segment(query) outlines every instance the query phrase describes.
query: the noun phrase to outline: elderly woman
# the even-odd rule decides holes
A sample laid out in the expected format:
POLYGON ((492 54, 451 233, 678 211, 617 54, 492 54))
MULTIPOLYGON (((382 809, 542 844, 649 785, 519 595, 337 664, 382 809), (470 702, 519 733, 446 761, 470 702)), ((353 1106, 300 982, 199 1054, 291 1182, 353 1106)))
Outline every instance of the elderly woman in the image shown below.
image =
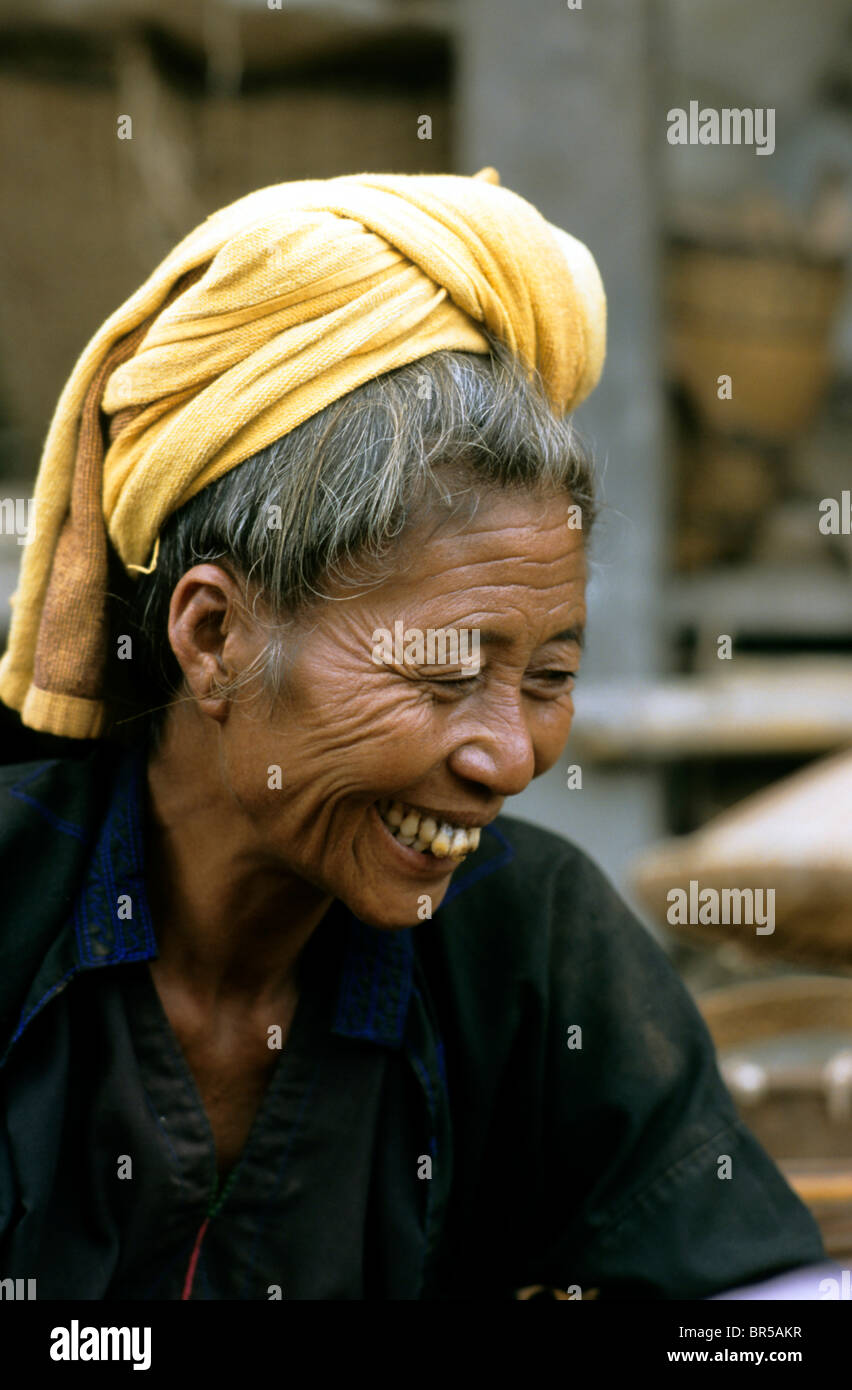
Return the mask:
POLYGON ((565 416, 595 385, 603 359, 604 295, 590 253, 484 170, 476 178, 367 175, 267 188, 218 213, 190 235, 95 336, 66 387, 46 444, 0 691, 30 727, 80 740, 81 755, 3 769, 0 790, 4 899, 0 993, 3 1115, 0 1130, 0 1277, 36 1278, 38 1297, 108 1299, 452 1299, 511 1296, 538 1284, 586 1297, 697 1298, 824 1257, 816 1225, 735 1113, 699 1015, 665 957, 592 863, 566 840, 501 815, 504 802, 557 762, 569 731, 584 629, 585 550, 593 515, 593 479, 565 416))

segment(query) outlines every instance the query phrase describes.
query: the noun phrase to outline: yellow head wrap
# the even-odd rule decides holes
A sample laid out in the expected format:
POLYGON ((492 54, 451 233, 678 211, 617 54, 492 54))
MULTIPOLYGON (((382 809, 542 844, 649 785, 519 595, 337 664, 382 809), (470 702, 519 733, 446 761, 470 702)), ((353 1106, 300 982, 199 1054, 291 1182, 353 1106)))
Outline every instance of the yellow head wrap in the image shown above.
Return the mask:
POLYGON ((105 679, 108 537, 128 573, 152 570, 164 520, 204 487, 363 382, 441 349, 488 352, 482 324, 540 372, 557 414, 573 408, 594 388, 602 367, 605 345, 605 297, 595 262, 584 244, 547 222, 529 202, 502 187, 493 168, 471 178, 447 175, 358 175, 282 184, 255 192, 209 217, 171 252, 135 294, 107 320, 84 350, 60 398, 44 449, 34 495, 35 527, 24 552, 7 650, 0 664, 0 696, 31 727, 70 737, 97 737, 106 727, 105 679), (104 439, 103 414, 113 417, 108 441, 104 439))

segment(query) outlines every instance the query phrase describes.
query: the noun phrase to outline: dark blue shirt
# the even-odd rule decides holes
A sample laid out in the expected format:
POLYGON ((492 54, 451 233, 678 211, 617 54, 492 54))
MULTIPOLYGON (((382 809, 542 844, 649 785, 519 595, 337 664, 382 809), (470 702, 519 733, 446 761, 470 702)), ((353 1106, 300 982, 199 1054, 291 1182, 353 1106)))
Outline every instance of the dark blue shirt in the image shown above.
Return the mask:
POLYGON ((307 945, 297 1012, 238 1164, 220 1186, 211 1133, 196 1086, 163 1011, 147 966, 157 950, 146 899, 143 833, 144 761, 100 746, 88 757, 0 768, 0 868, 4 889, 0 935, 0 1278, 36 1279, 41 1298, 428 1299, 511 1298, 520 1287, 541 1284, 614 1298, 698 1298, 825 1259, 815 1222, 738 1115, 720 1077, 708 1029, 664 954, 585 855, 559 837, 501 816, 460 870, 434 919, 395 931, 367 927, 336 902, 307 945))
POLYGON ((16 1234, 19 1244, 38 1247, 38 1296, 140 1299, 357 1299, 406 1295, 405 1279, 395 1284, 393 1262, 383 1258, 381 1215, 372 1208, 401 1198, 388 1190, 382 1155, 405 1152, 413 1172, 419 1154, 432 1159, 437 1139, 416 1123, 418 1088, 429 1098, 441 1088, 440 1044, 415 983, 412 933, 370 929, 336 903, 317 928, 300 960, 300 997, 292 1024, 239 1161, 224 1183, 218 1181, 214 1139, 195 1082, 162 1007, 147 964, 158 952, 146 895, 142 822, 142 759, 132 755, 122 759, 108 810, 71 913, 75 962, 20 1019, 8 1076, 18 1082, 6 1118, 13 1158, 27 1179, 29 1211, 16 1234), (417 1027, 405 1034, 413 1004, 417 1027))

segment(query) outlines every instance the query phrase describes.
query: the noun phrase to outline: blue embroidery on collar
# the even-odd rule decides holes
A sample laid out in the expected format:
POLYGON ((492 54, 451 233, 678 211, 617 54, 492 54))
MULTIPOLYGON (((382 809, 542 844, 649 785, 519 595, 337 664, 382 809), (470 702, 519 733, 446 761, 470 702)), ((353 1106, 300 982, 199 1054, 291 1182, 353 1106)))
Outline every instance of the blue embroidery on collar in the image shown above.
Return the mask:
POLYGON ((474 863, 466 874, 461 877, 455 876, 438 910, 440 911, 462 893, 486 876, 511 862, 515 856, 514 848, 504 835, 492 824, 484 828, 484 834, 496 841, 502 851, 498 856, 487 859, 479 863, 474 863))
POLYGON ((349 1037, 365 1039, 396 1048, 401 1046, 413 983, 414 946, 411 928, 385 929, 369 927, 349 912, 347 916, 347 940, 333 1032, 349 1037))
MULTIPOLYGON (((346 1036, 366 1039, 397 1048, 402 1045, 406 1017, 413 987, 414 946, 411 928, 384 929, 367 926, 350 913, 348 917, 348 948, 343 968, 333 1031, 346 1036)), ((472 867, 462 878, 454 877, 436 913, 484 877, 502 867, 514 858, 514 849, 504 835, 493 825, 485 828, 485 834, 497 842, 500 851, 472 867)))
POLYGON ((54 759, 41 763, 32 771, 9 788, 10 794, 25 803, 32 806, 55 828, 68 835, 85 843, 85 834, 83 829, 56 815, 50 808, 46 807, 36 798, 21 789, 38 777, 47 769, 55 765, 58 760, 54 759))
POLYGON ((96 844, 91 855, 87 876, 74 905, 72 917, 80 964, 85 968, 152 959, 157 955, 157 946, 150 915, 144 876, 140 781, 144 764, 136 751, 124 756, 119 764, 112 798, 96 844))

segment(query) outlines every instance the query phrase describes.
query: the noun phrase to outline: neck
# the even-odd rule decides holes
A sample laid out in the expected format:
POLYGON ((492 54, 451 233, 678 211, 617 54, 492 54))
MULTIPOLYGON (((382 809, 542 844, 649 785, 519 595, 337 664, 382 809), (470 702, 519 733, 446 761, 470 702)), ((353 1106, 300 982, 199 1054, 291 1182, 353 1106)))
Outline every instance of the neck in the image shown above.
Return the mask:
POLYGON ((184 983, 199 1000, 262 1006, 294 988, 301 951, 332 903, 332 898, 277 862, 258 842, 238 802, 229 793, 216 748, 211 748, 189 711, 171 717, 160 746, 149 758, 147 767, 146 874, 152 917, 159 950, 158 972, 173 981, 184 983))

